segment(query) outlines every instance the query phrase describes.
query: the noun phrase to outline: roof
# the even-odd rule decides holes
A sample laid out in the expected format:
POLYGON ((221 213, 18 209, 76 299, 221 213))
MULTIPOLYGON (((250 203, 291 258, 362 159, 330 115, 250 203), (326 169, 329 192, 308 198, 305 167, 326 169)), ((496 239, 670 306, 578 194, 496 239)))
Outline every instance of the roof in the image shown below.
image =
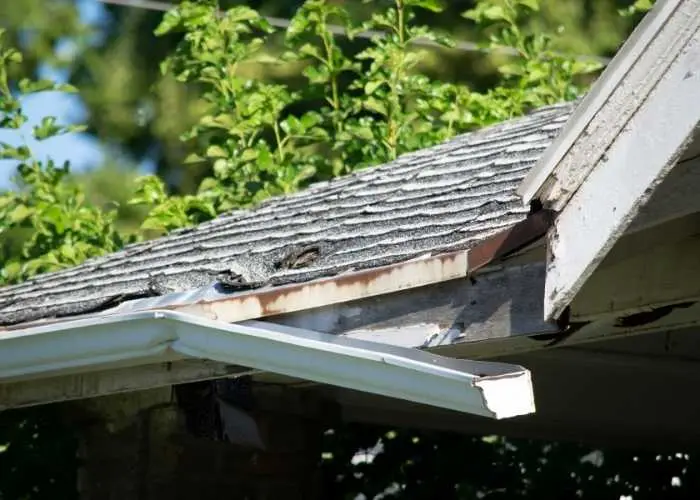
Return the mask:
POLYGON ((230 212, 197 227, 180 230, 158 239, 129 246, 119 252, 91 260, 73 268, 41 275, 24 283, 0 289, 0 325, 10 325, 46 318, 79 315, 101 310, 131 299, 195 289, 218 281, 232 290, 301 282, 405 261, 417 257, 468 248, 523 220, 529 212, 515 190, 560 130, 572 111, 573 104, 562 104, 536 110, 524 117, 456 137, 440 145, 402 156, 393 162, 313 186, 299 193, 267 200, 253 209, 230 212))
MULTIPOLYGON (((700 119, 700 0, 663 0, 656 4, 583 99, 563 131, 528 175, 519 190, 527 202, 537 198, 541 205, 558 213, 550 235, 548 250, 550 257, 545 294, 545 313, 548 319, 554 319, 564 312, 583 285, 636 218, 639 212, 679 162, 693 160, 684 154, 693 141, 698 142, 697 126, 700 119)), ((681 201, 689 208, 694 203, 694 195, 681 201)))

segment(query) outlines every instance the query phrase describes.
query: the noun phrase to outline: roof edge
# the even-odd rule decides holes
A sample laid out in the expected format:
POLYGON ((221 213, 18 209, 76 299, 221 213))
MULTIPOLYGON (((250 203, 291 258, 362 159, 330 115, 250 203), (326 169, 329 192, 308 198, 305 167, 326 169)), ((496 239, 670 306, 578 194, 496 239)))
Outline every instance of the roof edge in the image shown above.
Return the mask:
POLYGON ((263 288, 237 293, 224 293, 216 291, 211 286, 189 292, 175 293, 153 298, 138 299, 125 302, 111 309, 93 314, 23 323, 5 327, 4 332, 41 325, 50 325, 83 318, 108 317, 118 314, 158 310, 178 311, 202 317, 231 323, 295 312, 426 286, 455 279, 465 278, 494 262, 511 254, 543 238, 553 221, 553 214, 546 210, 540 210, 505 230, 495 234, 469 249, 416 258, 398 263, 305 282, 263 288))

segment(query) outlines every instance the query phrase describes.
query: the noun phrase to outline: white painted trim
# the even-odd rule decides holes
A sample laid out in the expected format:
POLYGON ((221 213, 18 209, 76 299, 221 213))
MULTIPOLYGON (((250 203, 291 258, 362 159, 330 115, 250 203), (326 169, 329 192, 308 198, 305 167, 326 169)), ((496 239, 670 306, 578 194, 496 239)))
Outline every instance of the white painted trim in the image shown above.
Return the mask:
POLYGON ((518 191, 527 204, 537 197, 548 208, 559 210, 569 199, 597 164, 597 160, 606 150, 610 142, 625 126, 627 120, 643 103, 646 96, 666 73, 668 67, 697 28, 700 18, 700 2, 696 0, 660 0, 637 27, 579 105, 558 137, 523 181, 518 191))
POLYGON ((100 318, 93 318, 0 333, 0 384, 10 384, 18 378, 40 378, 69 374, 74 370, 100 370, 107 364, 132 360, 137 364, 160 355, 167 357, 178 356, 203 359, 268 371, 288 376, 498 419, 531 413, 535 410, 530 373, 524 368, 510 364, 452 359, 412 349, 391 346, 262 322, 249 322, 245 325, 231 324, 170 311, 151 311, 100 318))
POLYGON ((548 237, 549 263, 545 288, 545 317, 550 319, 559 316, 591 274, 632 221, 644 204, 674 165, 677 158, 691 137, 700 117, 700 31, 696 31, 660 81, 620 134, 616 135, 606 154, 578 189, 555 220, 555 224, 548 237))

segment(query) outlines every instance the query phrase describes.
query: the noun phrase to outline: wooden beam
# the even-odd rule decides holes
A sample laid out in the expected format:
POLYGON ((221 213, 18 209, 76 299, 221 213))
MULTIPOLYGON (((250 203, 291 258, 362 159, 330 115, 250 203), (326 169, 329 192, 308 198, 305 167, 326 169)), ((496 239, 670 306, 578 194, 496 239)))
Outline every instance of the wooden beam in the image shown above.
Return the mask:
POLYGON ((553 341, 564 339, 566 345, 688 328, 700 324, 700 304, 687 304, 700 297, 700 269, 695 256, 700 255, 700 242, 693 232, 700 227, 700 215, 693 215, 660 227, 625 237, 597 272, 572 306, 569 328, 542 320, 542 305, 545 274, 545 263, 527 261, 527 257, 519 257, 520 264, 496 269, 475 277, 475 281, 455 280, 432 286, 371 299, 270 318, 274 322, 406 347, 426 348, 442 355, 478 359, 547 349, 553 341), (697 270, 697 279, 687 279, 692 270, 697 270))
POLYGON ((269 321, 321 332, 342 334, 361 339, 408 347, 435 347, 457 343, 511 338, 560 331, 555 324, 543 321, 542 297, 544 288, 545 266, 541 261, 512 266, 493 267, 469 279, 456 279, 417 289, 290 314, 268 318, 269 321))

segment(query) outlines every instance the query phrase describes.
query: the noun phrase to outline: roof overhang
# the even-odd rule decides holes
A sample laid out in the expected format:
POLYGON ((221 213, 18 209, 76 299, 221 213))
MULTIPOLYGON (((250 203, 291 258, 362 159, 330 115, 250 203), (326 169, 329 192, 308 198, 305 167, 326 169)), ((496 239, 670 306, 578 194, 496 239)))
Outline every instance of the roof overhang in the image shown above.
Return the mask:
POLYGON ((88 318, 0 333, 0 386, 12 390, 12 384, 69 374, 96 372, 109 368, 127 368, 188 359, 210 360, 280 374, 311 381, 498 419, 531 413, 535 410, 530 372, 519 366, 501 363, 452 359, 409 348, 397 347, 264 322, 249 322, 245 324, 231 324, 171 311, 149 311, 88 318))
POLYGON ((560 316, 588 278, 634 220, 639 211, 666 177, 693 138, 700 116, 700 0, 665 0, 658 3, 638 27, 580 105, 563 131, 519 189, 526 203, 538 198, 544 207, 558 213, 548 235, 549 262, 545 293, 545 315, 548 320, 560 316))

